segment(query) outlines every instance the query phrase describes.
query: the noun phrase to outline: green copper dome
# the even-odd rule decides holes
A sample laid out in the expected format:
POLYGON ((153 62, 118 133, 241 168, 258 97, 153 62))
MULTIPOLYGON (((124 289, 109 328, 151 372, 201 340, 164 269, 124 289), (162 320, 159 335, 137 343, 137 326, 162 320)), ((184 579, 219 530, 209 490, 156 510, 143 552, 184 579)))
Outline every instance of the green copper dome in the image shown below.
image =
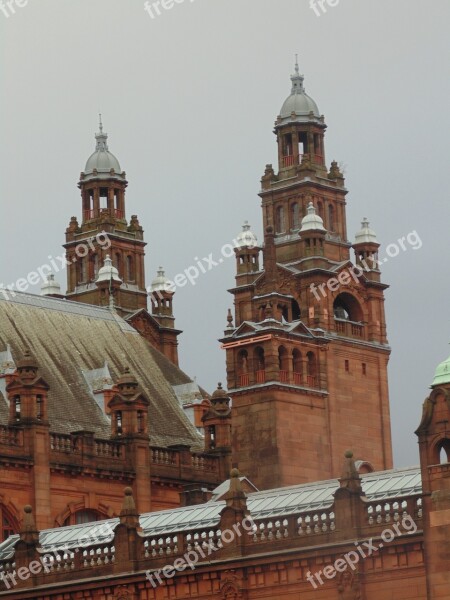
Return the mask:
POLYGON ((450 356, 448 359, 438 365, 436 369, 435 375, 433 381, 432 386, 450 383, 450 356))

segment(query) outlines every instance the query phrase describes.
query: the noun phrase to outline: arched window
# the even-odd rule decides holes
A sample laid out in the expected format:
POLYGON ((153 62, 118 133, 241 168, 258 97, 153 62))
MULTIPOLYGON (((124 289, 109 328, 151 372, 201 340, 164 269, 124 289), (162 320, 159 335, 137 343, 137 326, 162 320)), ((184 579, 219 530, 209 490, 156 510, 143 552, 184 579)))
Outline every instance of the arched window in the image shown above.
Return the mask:
POLYGON ((291 229, 296 230, 300 228, 300 212, 298 203, 295 203, 291 205, 291 229))
POLYGON ((86 258, 82 258, 80 257, 77 262, 78 282, 79 283, 85 283, 86 281, 87 273, 86 262, 86 258))
POLYGON ((294 349, 292 353, 292 360, 293 372, 294 384, 299 385, 303 385, 303 367, 302 354, 298 349, 294 349))
POLYGON ((330 231, 334 231, 335 225, 334 220, 335 222, 334 215, 334 208, 332 204, 329 204, 328 207, 328 230, 330 231))
POLYGON ((105 518, 98 511, 89 509, 84 509, 76 512, 70 515, 64 522, 64 526, 82 524, 99 521, 105 518))
POLYGON ((334 301, 333 306, 334 315, 335 319, 352 321, 353 322, 359 322, 363 321, 363 315, 361 307, 355 297, 347 293, 343 293, 338 295, 334 301))
POLYGON ((450 462, 450 439, 445 439, 437 444, 435 453, 436 455, 436 459, 437 464, 446 464, 450 462))
POLYGON ((114 265, 117 269, 119 272, 119 277, 121 273, 121 257, 120 253, 116 252, 114 255, 114 262, 113 260, 114 265))
POLYGON ((323 209, 323 204, 321 200, 317 201, 317 213, 322 219, 324 218, 323 209))
POLYGON ((317 372, 316 357, 313 352, 307 352, 307 382, 309 387, 316 387, 317 382, 316 379, 317 372))
POLYGON ((99 270, 98 263, 98 254, 94 254, 91 256, 91 260, 92 278, 93 280, 97 279, 98 271, 99 270))
POLYGON ((296 300, 292 300, 292 320, 295 321, 300 320, 301 314, 300 307, 297 301, 296 300))
POLYGON ((279 369, 280 375, 280 382, 288 382, 289 376, 288 353, 284 346, 280 346, 278 350, 279 369))
POLYGON ((275 223, 276 233, 281 233, 285 232, 286 228, 285 227, 285 214, 284 207, 280 206, 276 208, 275 223))
POLYGON ((128 255, 126 259, 126 280, 129 281, 134 281, 135 278, 134 273, 134 263, 132 255, 128 255))
POLYGON ((238 353, 237 360, 237 368, 239 381, 239 385, 242 387, 248 386, 250 382, 249 380, 248 357, 248 353, 246 350, 242 350, 238 353))
POLYGON ((263 348, 259 347, 256 347, 254 353, 254 367, 256 383, 265 383, 265 357, 263 348))
POLYGON ((18 533, 19 529, 18 524, 9 513, 6 508, 0 505, 0 542, 4 541, 14 534, 18 533))

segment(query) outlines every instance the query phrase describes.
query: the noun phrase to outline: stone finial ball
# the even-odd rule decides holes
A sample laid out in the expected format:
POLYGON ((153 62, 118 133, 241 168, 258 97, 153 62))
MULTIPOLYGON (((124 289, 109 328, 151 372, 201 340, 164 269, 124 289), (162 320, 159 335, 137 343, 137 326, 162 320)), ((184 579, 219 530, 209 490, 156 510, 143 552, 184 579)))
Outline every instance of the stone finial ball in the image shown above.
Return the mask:
POLYGON ((126 496, 132 496, 133 492, 131 487, 126 487, 124 490, 125 497, 126 496))
POLYGON ((345 458, 349 459, 352 458, 353 458, 353 452, 351 450, 347 450, 345 453, 345 458))
POLYGON ((32 513, 32 507, 31 505, 27 505, 25 506, 24 507, 24 512, 28 514, 32 513))
POLYGON ((236 478, 240 476, 239 470, 237 468, 233 468, 230 474, 231 478, 236 478))

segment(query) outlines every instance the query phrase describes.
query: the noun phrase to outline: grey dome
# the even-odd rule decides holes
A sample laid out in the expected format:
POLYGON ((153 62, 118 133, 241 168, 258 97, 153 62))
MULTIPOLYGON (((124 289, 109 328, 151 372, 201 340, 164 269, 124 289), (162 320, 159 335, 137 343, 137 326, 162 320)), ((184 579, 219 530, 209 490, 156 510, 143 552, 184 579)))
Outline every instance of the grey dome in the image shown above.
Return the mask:
POLYGON ((82 177, 84 181, 91 179, 107 179, 114 178, 124 180, 125 177, 118 160, 109 150, 107 142, 108 136, 103 130, 102 122, 100 117, 99 133, 95 134, 96 142, 96 148, 94 152, 87 161, 82 177))
POLYGON ((298 122, 310 122, 312 112, 314 120, 319 120, 321 117, 317 104, 306 92, 304 86, 304 76, 299 73, 299 66, 296 62, 295 70, 295 74, 291 76, 292 86, 291 95, 285 101, 281 109, 278 124, 283 124, 294 120, 298 122), (295 113, 295 119, 292 119, 292 113, 295 113))
POLYGON ((365 216, 361 224, 361 229, 356 235, 354 244, 368 244, 366 243, 378 244, 376 233, 370 228, 370 224, 367 218, 365 216))

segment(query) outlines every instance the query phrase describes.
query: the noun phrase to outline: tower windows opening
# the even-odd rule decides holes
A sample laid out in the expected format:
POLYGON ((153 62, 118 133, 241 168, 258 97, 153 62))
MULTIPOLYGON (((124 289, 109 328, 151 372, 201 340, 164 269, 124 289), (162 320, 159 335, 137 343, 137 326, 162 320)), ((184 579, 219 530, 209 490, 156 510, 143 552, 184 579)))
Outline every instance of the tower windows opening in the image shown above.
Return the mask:
POLYGON ((349 360, 345 360, 345 371, 348 372, 350 371, 349 364, 349 360))
POLYGON ((294 349, 292 353, 293 376, 295 385, 303 385, 303 365, 302 354, 298 349, 294 349))
POLYGON ((308 148, 308 137, 306 132, 299 132, 299 155, 301 156, 309 151, 308 148))
POLYGON ((316 357, 313 352, 307 352, 307 385, 310 387, 316 387, 317 379, 317 370, 316 357))
POLYGON ((254 351, 254 363, 255 377, 256 383, 265 383, 265 356, 263 348, 257 346, 254 351))
POLYGON ((354 322, 360 322, 363 320, 363 316, 361 308, 357 300, 350 294, 346 293, 343 293, 338 295, 333 304, 334 315, 335 319, 342 320, 346 320, 354 322))
POLYGON ((334 208, 332 204, 328 204, 328 230, 330 231, 334 231, 335 227, 335 219, 334 208))
POLYGON ((87 259, 79 257, 77 261, 77 262, 78 284, 82 284, 86 282, 87 275, 86 260, 87 259))
POLYGON ((435 452, 435 461, 439 464, 446 464, 450 462, 450 439, 445 439, 437 444, 435 452))
POLYGON ((108 207, 108 189, 106 188, 100 188, 99 193, 100 210, 109 208, 108 207))
POLYGON ((285 214, 284 207, 280 206, 276 209, 275 219, 275 223, 276 233, 284 233, 286 228, 285 227, 285 214))
POLYGON ((134 268, 134 261, 132 256, 128 255, 126 259, 126 277, 127 281, 131 282, 134 281, 135 277, 134 268))
POLYGON ((323 204, 321 200, 317 201, 317 214, 323 219, 324 219, 323 208, 323 204))
POLYGON ((98 256, 97 254, 93 254, 91 257, 91 272, 92 274, 91 279, 95 281, 97 279, 99 267, 99 263, 98 256))
POLYGON ((119 276, 121 276, 122 262, 120 253, 116 252, 114 255, 114 265, 117 269, 119 272, 119 276))
POLYGON ((300 213, 299 206, 297 202, 295 202, 295 203, 291 205, 291 229, 296 230, 300 228, 300 213))
POLYGON ((245 387, 249 385, 250 381, 249 382, 248 361, 248 354, 247 350, 242 350, 238 353, 237 360, 237 367, 238 371, 239 383, 240 387, 245 387))
POLYGON ((297 301, 296 300, 292 300, 291 307, 292 305, 292 320, 295 321, 300 320, 301 316, 301 312, 300 307, 297 301))
POLYGON ((292 135, 293 134, 285 134, 283 138, 283 155, 286 156, 290 156, 293 154, 292 135))
POLYGON ((280 375, 280 382, 288 382, 289 376, 288 353, 284 346, 280 346, 278 350, 279 371, 280 375))

